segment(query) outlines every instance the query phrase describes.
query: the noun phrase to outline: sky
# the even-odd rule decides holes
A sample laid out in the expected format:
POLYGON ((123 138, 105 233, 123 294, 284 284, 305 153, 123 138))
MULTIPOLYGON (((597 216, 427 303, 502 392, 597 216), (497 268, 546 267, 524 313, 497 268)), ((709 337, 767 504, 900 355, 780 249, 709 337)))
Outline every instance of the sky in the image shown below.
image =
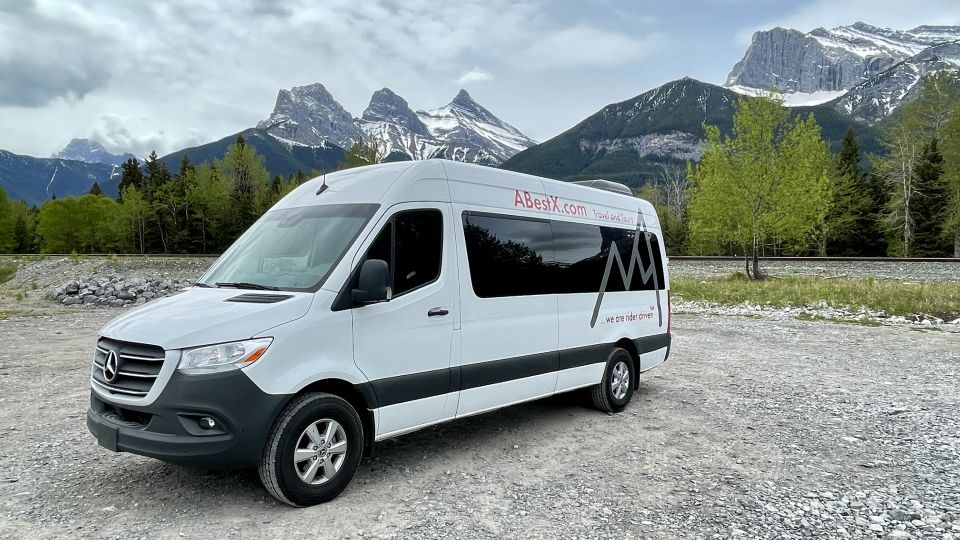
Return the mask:
POLYGON ((250 127, 270 115, 278 90, 320 81, 348 111, 360 117, 373 91, 387 86, 407 100, 413 109, 432 109, 448 103, 462 87, 487 109, 540 142, 559 134, 610 103, 623 101, 683 75, 720 85, 744 53, 754 31, 780 26, 803 30, 849 24, 859 20, 878 26, 906 29, 923 24, 960 24, 960 3, 955 0, 622 0, 203 0, 102 0, 96 1, 0 0, 0 149, 43 157, 58 151, 73 137, 95 138, 113 152, 164 153, 216 140, 250 127))

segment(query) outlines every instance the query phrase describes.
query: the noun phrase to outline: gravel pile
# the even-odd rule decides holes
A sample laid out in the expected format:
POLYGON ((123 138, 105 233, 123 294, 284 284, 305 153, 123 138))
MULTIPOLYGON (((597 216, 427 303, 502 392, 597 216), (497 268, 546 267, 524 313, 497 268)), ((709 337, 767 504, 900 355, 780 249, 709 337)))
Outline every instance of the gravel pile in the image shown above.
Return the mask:
POLYGON ((777 307, 753 304, 748 302, 734 306, 702 301, 685 301, 678 299, 671 302, 671 308, 674 313, 707 315, 752 317, 756 318, 787 319, 806 318, 865 324, 896 325, 912 324, 920 328, 928 328, 951 332, 960 333, 960 318, 947 321, 934 316, 918 315, 909 317, 890 315, 882 311, 877 311, 862 307, 856 309, 836 308, 828 306, 826 302, 800 307, 777 307))
POLYGON ((82 283, 115 276, 148 280, 195 280, 200 277, 214 260, 209 258, 151 257, 87 257, 71 258, 65 257, 13 260, 17 265, 17 275, 5 286, 9 288, 18 288, 32 290, 43 290, 52 293, 58 288, 75 281, 82 283))
POLYGON ((68 306, 75 305, 121 307, 128 305, 140 305, 154 299, 174 294, 193 285, 193 281, 176 279, 172 280, 146 280, 139 277, 126 278, 118 275, 112 275, 107 277, 82 281, 73 281, 57 288, 53 292, 53 296, 58 303, 68 306))

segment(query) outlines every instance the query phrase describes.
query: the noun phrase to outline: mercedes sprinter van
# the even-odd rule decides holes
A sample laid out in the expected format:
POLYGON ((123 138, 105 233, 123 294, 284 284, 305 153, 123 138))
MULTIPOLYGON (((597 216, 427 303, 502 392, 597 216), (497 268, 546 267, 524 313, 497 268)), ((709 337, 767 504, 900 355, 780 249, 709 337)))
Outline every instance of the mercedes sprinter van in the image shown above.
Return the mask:
POLYGON ((172 462, 211 468, 257 467, 266 490, 282 502, 300 507, 331 500, 348 485, 360 462, 378 441, 439 423, 577 389, 587 389, 598 409, 617 412, 629 403, 641 373, 666 360, 670 347, 669 273, 659 222, 652 204, 634 197, 626 186, 600 180, 579 185, 442 159, 361 167, 314 178, 292 191, 248 229, 190 289, 121 314, 102 328, 93 355, 87 425, 102 447, 172 462))

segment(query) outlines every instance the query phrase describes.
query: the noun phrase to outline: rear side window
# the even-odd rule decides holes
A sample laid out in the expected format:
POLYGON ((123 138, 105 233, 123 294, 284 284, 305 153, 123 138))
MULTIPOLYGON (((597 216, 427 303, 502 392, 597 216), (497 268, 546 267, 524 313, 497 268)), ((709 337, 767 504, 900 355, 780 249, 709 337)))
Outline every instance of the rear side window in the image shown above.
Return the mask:
POLYGON ((548 294, 553 292, 552 279, 552 269, 554 261, 551 229, 548 221, 478 213, 464 212, 463 217, 466 246, 473 290, 477 296, 483 298, 548 294))
POLYGON ((440 273, 442 257, 443 220, 440 210, 415 210, 398 213, 389 220, 369 248, 365 259, 381 259, 388 263, 391 273, 391 287, 395 297, 436 280, 440 273))
POLYGON ((586 293, 599 291, 606 269, 611 249, 616 249, 625 270, 629 272, 635 238, 639 234, 638 253, 640 257, 640 266, 634 269, 628 289, 618 265, 614 262, 611 268, 605 292, 652 290, 664 287, 662 259, 658 240, 655 234, 625 229, 559 221, 551 221, 556 259, 555 285, 558 293, 586 293), (652 259, 654 272, 644 282, 642 270, 649 268, 652 259), (648 249, 646 239, 651 243, 648 249))

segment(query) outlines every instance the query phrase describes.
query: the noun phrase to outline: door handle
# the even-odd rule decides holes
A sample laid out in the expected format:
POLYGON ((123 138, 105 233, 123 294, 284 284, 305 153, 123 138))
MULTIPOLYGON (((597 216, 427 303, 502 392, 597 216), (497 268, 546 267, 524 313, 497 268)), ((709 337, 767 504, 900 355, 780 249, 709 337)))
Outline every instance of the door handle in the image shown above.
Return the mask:
POLYGON ((445 316, 449 314, 449 310, 445 308, 441 307, 436 307, 429 310, 427 314, 430 317, 441 316, 445 316))

